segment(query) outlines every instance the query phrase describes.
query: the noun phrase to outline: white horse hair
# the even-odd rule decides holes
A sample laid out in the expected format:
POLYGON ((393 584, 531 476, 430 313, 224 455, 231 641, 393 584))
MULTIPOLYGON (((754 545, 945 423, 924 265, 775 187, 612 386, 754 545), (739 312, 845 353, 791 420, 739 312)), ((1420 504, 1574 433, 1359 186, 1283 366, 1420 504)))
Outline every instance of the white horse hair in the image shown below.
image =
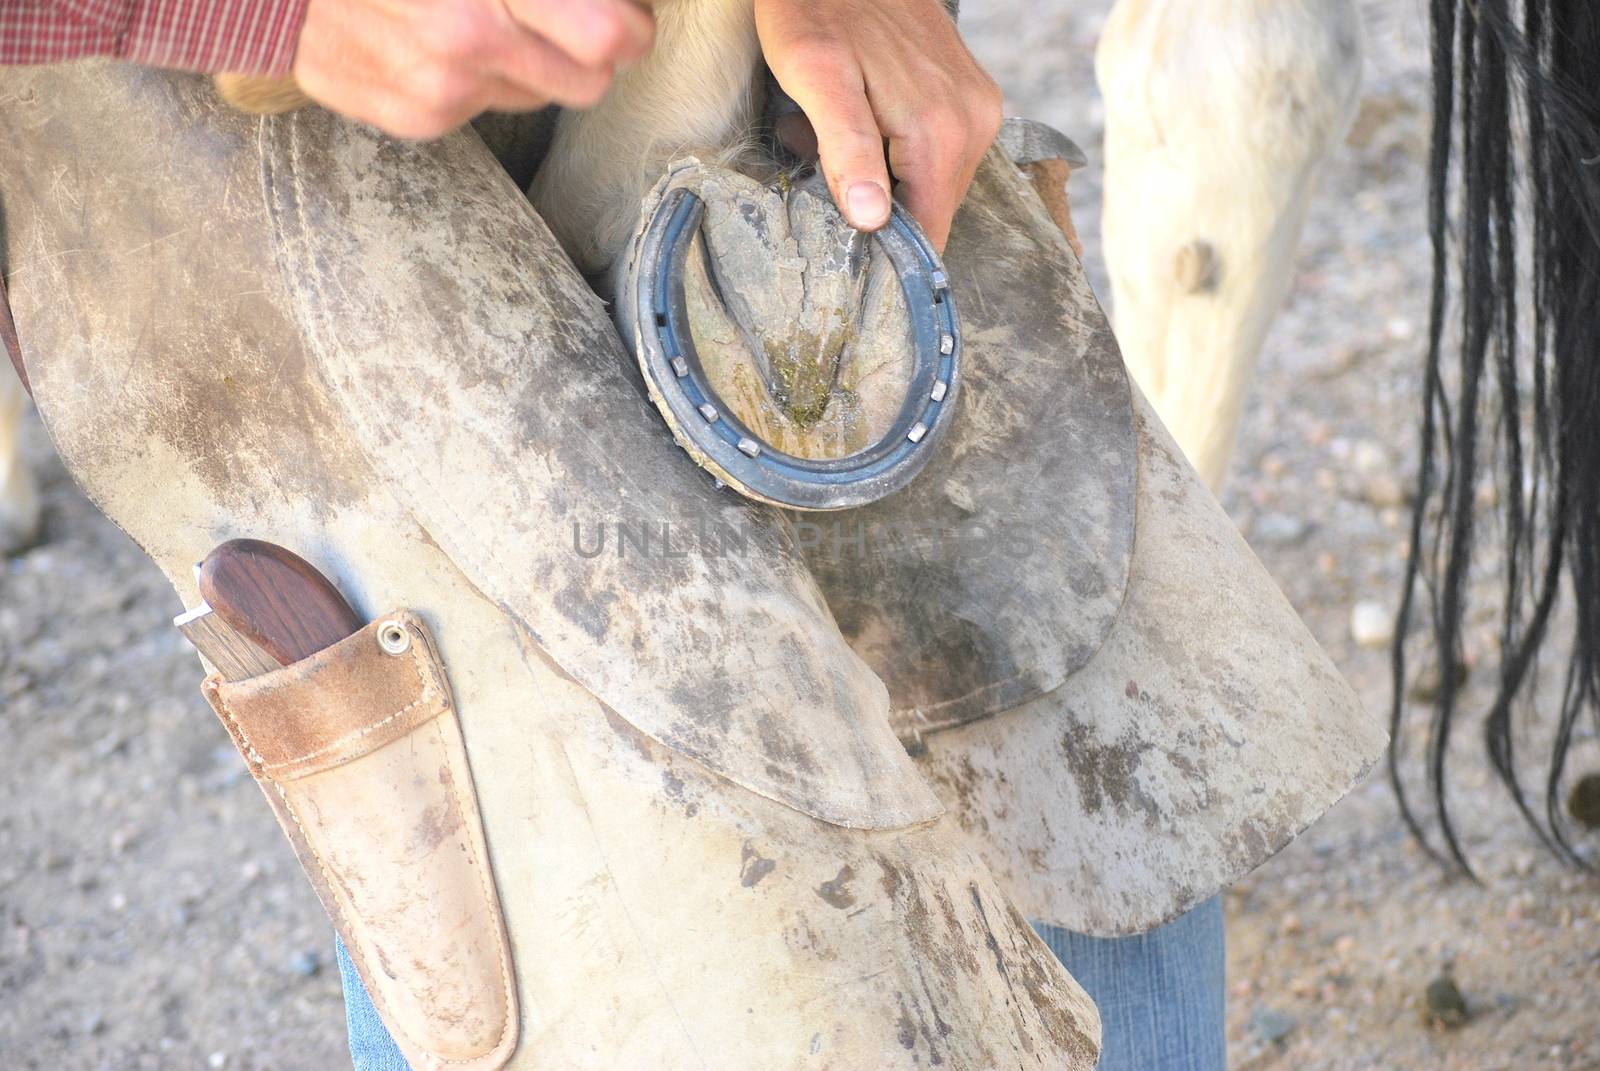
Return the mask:
POLYGON ((674 157, 684 153, 719 154, 739 151, 753 131, 762 103, 761 54, 755 26, 753 0, 655 0, 656 42, 649 56, 618 74, 608 95, 594 109, 563 112, 551 147, 529 190, 530 197, 557 238, 582 270, 591 275, 602 272, 622 249, 636 226, 640 201, 674 157))

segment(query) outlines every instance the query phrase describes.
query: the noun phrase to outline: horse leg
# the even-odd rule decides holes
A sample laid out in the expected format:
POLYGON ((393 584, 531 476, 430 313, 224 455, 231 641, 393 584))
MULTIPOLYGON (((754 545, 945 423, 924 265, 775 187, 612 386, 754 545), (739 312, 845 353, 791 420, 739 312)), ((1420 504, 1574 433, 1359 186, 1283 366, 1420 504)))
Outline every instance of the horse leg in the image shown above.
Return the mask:
POLYGON ((1319 169, 1353 119, 1360 79, 1362 29, 1354 0, 1119 0, 1108 19, 1095 61, 1106 112, 1103 240, 1112 283, 1115 327, 1128 367, 1200 474, 1214 490, 1222 482, 1232 453, 1243 402, 1268 328, 1290 288, 1293 256, 1319 169))
POLYGON ((21 384, 0 358, 0 556, 17 553, 36 541, 39 533, 40 511, 37 487, 32 474, 22 460, 19 450, 20 425, 26 402, 21 384))
POLYGON ((760 55, 751 0, 656 0, 657 37, 651 54, 618 75, 611 90, 599 105, 586 111, 564 111, 549 152, 529 190, 529 196, 562 245, 584 271, 593 274, 604 270, 625 244, 637 221, 639 202, 675 155, 692 152, 716 154, 738 145, 753 128, 760 104, 760 55))

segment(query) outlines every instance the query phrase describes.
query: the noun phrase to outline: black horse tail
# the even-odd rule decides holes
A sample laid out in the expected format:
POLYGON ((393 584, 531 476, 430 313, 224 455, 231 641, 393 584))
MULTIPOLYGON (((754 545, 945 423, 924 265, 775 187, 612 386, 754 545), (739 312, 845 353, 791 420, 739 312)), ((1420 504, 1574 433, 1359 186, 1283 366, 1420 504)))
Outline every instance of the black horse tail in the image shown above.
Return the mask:
POLYGON ((1483 726, 1490 761, 1526 819, 1552 850, 1571 863, 1590 866, 1575 848, 1559 809, 1570 744, 1580 719, 1600 711, 1600 4, 1592 0, 1431 0, 1434 126, 1429 169, 1429 213, 1434 273, 1425 378, 1419 483, 1393 657, 1391 776, 1407 825, 1435 857, 1471 871, 1446 802, 1446 758, 1464 672, 1468 576, 1493 553, 1506 574, 1498 616, 1499 680, 1483 726), (1513 719, 1541 648, 1559 628, 1553 613, 1564 585, 1571 589, 1572 633, 1554 641, 1570 648, 1553 742, 1543 771, 1543 807, 1530 802, 1513 755, 1513 719), (1439 683, 1427 728, 1426 765, 1443 851, 1434 848, 1399 778, 1408 675, 1403 643, 1419 604, 1425 604, 1439 663, 1439 683), (1476 532, 1473 513, 1483 484, 1498 491, 1497 531, 1476 532))

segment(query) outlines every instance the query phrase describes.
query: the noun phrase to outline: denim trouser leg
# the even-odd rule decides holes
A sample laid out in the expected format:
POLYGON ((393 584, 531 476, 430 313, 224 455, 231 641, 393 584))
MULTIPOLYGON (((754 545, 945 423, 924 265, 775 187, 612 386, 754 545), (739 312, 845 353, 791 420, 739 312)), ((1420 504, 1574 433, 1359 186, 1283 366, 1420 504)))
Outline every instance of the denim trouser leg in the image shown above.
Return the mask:
POLYGON ((1221 900, 1217 898, 1200 905, 1173 922, 1147 934, 1115 939, 1090 938, 1049 926, 1036 926, 1046 943, 1098 1005, 1103 1022, 1103 1053, 1097 1071, 1222 1071, 1226 1065, 1225 1026, 1225 944, 1221 900))
MULTIPOLYGON (((1221 1071, 1225 1066, 1224 982, 1224 934, 1220 899, 1211 900, 1166 926, 1145 935, 1115 939, 1089 938, 1050 926, 1037 927, 1045 942, 1098 1004, 1104 1026, 1104 1053, 1098 1071, 1221 1071)), ((381 1022, 341 943, 336 951, 345 992, 350 1048, 356 1071, 409 1071, 408 1065, 381 1022)))
POLYGON ((349 1047, 355 1071, 410 1071, 409 1066, 381 1020, 341 940, 336 937, 336 952, 345 998, 349 1047))

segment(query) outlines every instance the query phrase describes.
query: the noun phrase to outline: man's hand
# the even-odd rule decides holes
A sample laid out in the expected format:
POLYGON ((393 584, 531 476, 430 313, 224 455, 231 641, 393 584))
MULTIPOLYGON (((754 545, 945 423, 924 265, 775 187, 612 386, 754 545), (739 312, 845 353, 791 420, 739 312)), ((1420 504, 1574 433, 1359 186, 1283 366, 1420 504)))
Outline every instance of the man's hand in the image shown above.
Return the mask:
MULTIPOLYGON (((900 199, 942 251, 954 213, 1002 122, 1002 94, 966 48, 938 0, 755 0, 757 27, 766 60, 781 87, 799 104, 812 126, 823 172, 845 217, 858 229, 877 230, 889 217, 889 169, 901 184, 900 199)), ((779 128, 790 148, 802 148, 805 132, 779 128)))
POLYGON ((335 111, 372 124, 396 136, 421 139, 441 135, 486 110, 533 110, 551 103, 579 107, 595 105, 608 88, 615 68, 640 58, 653 43, 654 25, 650 13, 632 0, 310 0, 300 38, 292 75, 306 95, 335 111))

